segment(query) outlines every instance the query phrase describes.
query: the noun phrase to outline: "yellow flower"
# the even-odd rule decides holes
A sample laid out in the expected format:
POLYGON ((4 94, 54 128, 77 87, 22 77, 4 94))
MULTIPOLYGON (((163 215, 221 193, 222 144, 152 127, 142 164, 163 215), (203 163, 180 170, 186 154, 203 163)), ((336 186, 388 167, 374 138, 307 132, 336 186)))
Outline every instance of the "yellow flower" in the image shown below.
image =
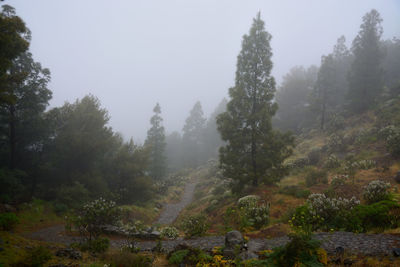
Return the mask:
POLYGON ((327 253, 323 248, 318 248, 317 251, 318 260, 325 265, 327 265, 328 260, 327 253))

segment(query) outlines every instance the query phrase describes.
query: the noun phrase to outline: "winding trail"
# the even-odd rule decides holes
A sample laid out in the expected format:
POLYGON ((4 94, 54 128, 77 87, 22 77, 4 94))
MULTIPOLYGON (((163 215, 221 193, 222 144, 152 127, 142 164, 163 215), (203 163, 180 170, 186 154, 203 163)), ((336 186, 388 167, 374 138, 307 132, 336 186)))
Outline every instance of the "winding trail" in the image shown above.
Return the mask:
MULTIPOLYGON (((322 241, 322 247, 330 254, 334 254, 337 247, 342 247, 348 252, 355 254, 360 254, 373 256, 392 255, 392 248, 400 248, 400 235, 382 234, 357 234, 349 232, 337 232, 331 233, 321 232, 314 235, 316 239, 322 241)), ((162 241, 162 247, 168 252, 172 250, 179 244, 183 244, 209 251, 214 247, 219 246, 224 246, 225 236, 207 236, 193 239, 186 239, 180 238, 176 240, 172 240, 162 241)), ((190 204, 193 198, 196 182, 186 184, 182 198, 180 202, 175 204, 165 204, 164 208, 159 218, 155 223, 162 224, 169 224, 173 222, 186 205, 190 204)), ((67 245, 82 240, 80 237, 76 237, 65 235, 63 224, 51 227, 45 228, 33 233, 26 234, 25 237, 42 241, 60 243, 67 245)), ((248 249, 252 251, 259 251, 273 248, 286 244, 290 239, 286 236, 271 239, 257 238, 249 240, 248 245, 248 249)), ((157 241, 138 241, 136 245, 144 251, 150 251, 157 245, 157 241)), ((116 239, 111 239, 111 246, 116 247, 120 247, 127 244, 127 238, 120 237, 116 239)))
POLYGON ((197 182, 189 182, 189 183, 185 185, 184 192, 182 198, 179 203, 173 204, 165 204, 162 212, 156 223, 164 225, 173 223, 178 216, 181 211, 189 204, 191 203, 194 195, 194 191, 197 184, 197 182))

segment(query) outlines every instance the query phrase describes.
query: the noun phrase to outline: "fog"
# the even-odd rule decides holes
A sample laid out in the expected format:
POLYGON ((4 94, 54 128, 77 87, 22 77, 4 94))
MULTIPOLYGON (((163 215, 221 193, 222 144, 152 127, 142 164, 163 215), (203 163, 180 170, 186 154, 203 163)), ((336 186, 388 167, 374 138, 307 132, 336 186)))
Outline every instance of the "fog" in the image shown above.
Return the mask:
POLYGON ((293 66, 319 64, 321 55, 329 53, 339 36, 345 35, 348 47, 358 31, 362 16, 373 8, 377 9, 383 18, 383 40, 400 35, 400 1, 363 0, 355 1, 223 1, 207 0, 195 1, 94 1, 15 0, 3 2, 16 8, 16 12, 26 23, 32 32, 31 50, 35 59, 51 70, 52 80, 49 87, 53 92, 51 107, 62 105, 66 101, 70 102, 89 93, 98 97, 111 116, 110 124, 115 131, 121 132, 126 139, 131 137, 140 142, 144 141, 154 105, 160 103, 167 133, 182 129, 184 121, 196 101, 201 102, 206 115, 211 113, 223 97, 227 96, 228 88, 233 85, 236 66, 236 57, 240 50, 242 36, 247 33, 257 12, 260 11, 268 32, 272 34, 273 64, 273 76, 279 81, 293 66))

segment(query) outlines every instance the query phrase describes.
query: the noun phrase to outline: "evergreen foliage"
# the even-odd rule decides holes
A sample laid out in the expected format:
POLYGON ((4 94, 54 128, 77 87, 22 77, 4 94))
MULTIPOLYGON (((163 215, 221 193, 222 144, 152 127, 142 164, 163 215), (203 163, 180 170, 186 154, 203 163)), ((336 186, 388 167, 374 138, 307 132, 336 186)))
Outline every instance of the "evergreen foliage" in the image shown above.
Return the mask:
POLYGON ((283 134, 272 129, 271 120, 277 109, 277 104, 272 102, 275 91, 275 80, 270 74, 272 67, 271 57, 272 53, 270 45, 271 35, 264 28, 264 24, 259 13, 254 20, 249 35, 243 35, 242 49, 238 57, 235 84, 229 91, 230 99, 227 105, 227 111, 218 116, 217 123, 222 139, 228 143, 220 149, 220 163, 225 177, 233 178, 236 186, 234 188, 237 192, 246 184, 251 182, 253 186, 257 186, 260 180, 269 183, 278 181, 285 172, 282 162, 292 153, 288 146, 293 143, 290 134, 283 134))
POLYGON ((203 135, 205 126, 206 120, 203 115, 202 105, 198 100, 195 104, 191 111, 189 116, 186 120, 183 128, 182 145, 184 150, 183 157, 185 167, 196 167, 204 161, 201 156, 202 156, 203 135))
POLYGON ((363 23, 360 27, 360 31, 353 41, 352 47, 352 51, 354 55, 354 60, 351 66, 349 77, 349 89, 350 109, 354 112, 362 112, 374 105, 382 90, 382 80, 383 76, 382 63, 383 54, 381 49, 380 40, 383 30, 381 25, 382 19, 379 13, 374 9, 373 9, 363 17, 363 23))
POLYGON ((150 120, 151 126, 147 133, 147 138, 145 144, 150 147, 149 169, 149 173, 151 177, 155 180, 159 180, 165 176, 166 170, 165 148, 166 146, 165 135, 165 131, 162 125, 163 120, 161 116, 160 117, 161 111, 160 105, 157 103, 153 110, 154 114, 150 120))

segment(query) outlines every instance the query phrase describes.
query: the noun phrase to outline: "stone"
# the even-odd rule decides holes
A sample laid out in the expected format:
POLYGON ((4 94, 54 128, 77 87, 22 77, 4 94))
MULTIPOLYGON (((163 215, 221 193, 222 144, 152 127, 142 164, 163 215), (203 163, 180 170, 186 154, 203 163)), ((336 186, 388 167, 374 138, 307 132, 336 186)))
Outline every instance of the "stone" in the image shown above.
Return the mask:
POLYGON ((400 172, 399 170, 394 178, 394 180, 398 183, 400 183, 400 172))
POLYGON ((345 255, 344 254, 344 248, 340 246, 339 246, 335 248, 335 251, 336 255, 341 256, 345 255))
POLYGON ((225 237, 225 247, 228 248, 234 248, 238 245, 241 247, 243 245, 244 241, 244 239, 242 235, 239 231, 234 230, 227 233, 225 237))
POLYGON ((77 260, 82 259, 82 255, 80 251, 75 250, 71 248, 67 248, 63 249, 59 249, 56 253, 55 255, 58 257, 65 257, 70 259, 74 259, 77 260))
POLYGON ((393 256, 398 257, 400 257, 400 248, 395 248, 392 250, 393 256))
POLYGON ((161 237, 161 233, 158 231, 155 230, 151 232, 145 232, 137 233, 133 234, 133 237, 142 239, 155 240, 162 238, 161 237))
POLYGON ((102 229, 103 233, 108 234, 115 235, 128 236, 129 234, 130 233, 126 230, 124 228, 112 225, 105 225, 101 227, 103 228, 102 229))

